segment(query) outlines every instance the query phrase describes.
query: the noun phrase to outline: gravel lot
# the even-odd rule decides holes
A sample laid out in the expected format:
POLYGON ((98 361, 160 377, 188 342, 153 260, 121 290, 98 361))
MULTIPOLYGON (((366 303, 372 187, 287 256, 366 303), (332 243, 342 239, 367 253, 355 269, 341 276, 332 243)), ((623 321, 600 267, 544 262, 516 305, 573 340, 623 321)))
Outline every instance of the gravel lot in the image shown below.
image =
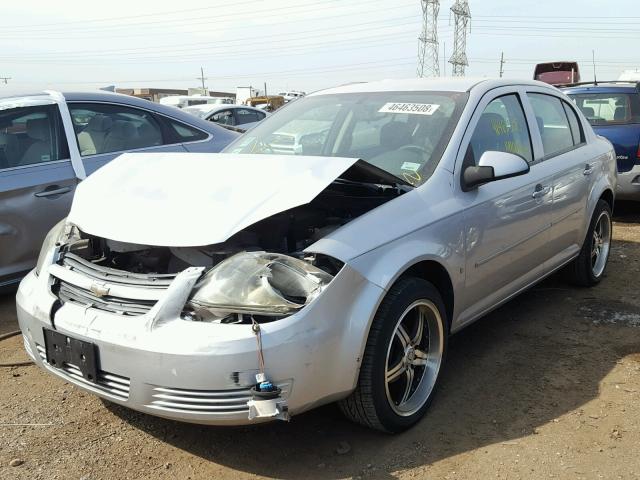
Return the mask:
MULTIPOLYGON (((292 422, 240 428, 209 428, 158 419, 103 402, 31 366, 0 369, 0 479, 130 479, 145 478, 178 479, 284 478, 403 478, 472 479, 497 478, 640 479, 640 209, 640 204, 620 206, 616 213, 615 240, 606 277, 596 289, 570 288, 557 275, 453 337, 440 392, 426 418, 409 432, 395 436, 382 435, 345 422, 333 405, 293 418, 292 422), (9 466, 13 459, 24 462, 18 466, 9 466)), ((17 328, 13 297, 0 297, 0 334, 17 328)), ((19 336, 0 342, 0 362, 26 360, 19 336)))

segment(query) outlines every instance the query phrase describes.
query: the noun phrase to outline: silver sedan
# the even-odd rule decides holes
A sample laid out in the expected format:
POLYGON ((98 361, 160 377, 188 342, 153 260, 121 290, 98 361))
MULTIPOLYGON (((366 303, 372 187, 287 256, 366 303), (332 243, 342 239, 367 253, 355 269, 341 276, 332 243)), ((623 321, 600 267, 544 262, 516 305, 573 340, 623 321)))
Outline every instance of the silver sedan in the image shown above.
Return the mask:
POLYGON ((133 97, 105 92, 47 92, 7 95, 0 99, 0 290, 15 284, 35 265, 39 249, 48 230, 68 214, 76 186, 83 179, 125 151, 218 152, 238 135, 178 110, 133 97))
POLYGON ((348 418, 388 433, 402 431, 421 419, 432 400, 441 374, 449 336, 564 266, 579 285, 594 286, 602 279, 610 249, 616 173, 614 150, 609 142, 595 135, 587 120, 559 90, 542 83, 529 81, 416 79, 349 85, 311 94, 268 118, 217 155, 165 153, 124 155, 79 185, 69 218, 48 233, 36 269, 22 281, 16 302, 26 350, 42 368, 97 395, 139 411, 184 421, 220 425, 282 419, 336 400, 348 418), (296 137, 295 149, 275 148, 296 137))

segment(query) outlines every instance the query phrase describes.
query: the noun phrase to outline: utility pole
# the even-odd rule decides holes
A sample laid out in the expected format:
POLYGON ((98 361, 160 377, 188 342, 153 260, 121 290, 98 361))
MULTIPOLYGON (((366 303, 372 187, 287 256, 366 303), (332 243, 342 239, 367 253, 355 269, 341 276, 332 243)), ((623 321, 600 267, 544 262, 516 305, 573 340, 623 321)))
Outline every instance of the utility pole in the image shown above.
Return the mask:
POLYGON ((454 20, 455 24, 454 31, 454 46, 453 53, 449 61, 453 66, 452 76, 465 76, 465 68, 468 64, 468 60, 466 54, 466 42, 467 28, 471 19, 471 15, 468 3, 468 0, 456 0, 451 9, 454 14, 454 20))
POLYGON ((440 0, 421 0, 423 19, 422 33, 419 38, 419 45, 417 77, 436 77, 440 76, 440 71, 438 55, 439 53, 437 29, 437 23, 440 5, 440 0))
POLYGON ((0 81, 1 80, 5 83, 3 84, 8 84, 8 80, 12 79, 10 78, 12 77, 0 77, 0 81))
POLYGON ((203 94, 203 96, 206 89, 205 84, 205 80, 209 79, 208 78, 204 76, 203 69, 203 67, 201 67, 201 76, 195 78, 201 80, 203 94))
POLYGON ((500 67, 499 73, 499 77, 502 78, 504 73, 504 71, 503 67, 505 63, 504 58, 504 52, 501 52, 500 67))
POLYGON ((593 70, 594 80, 594 84, 597 85, 596 69, 595 58, 595 52, 596 51, 592 50, 592 56, 593 70))

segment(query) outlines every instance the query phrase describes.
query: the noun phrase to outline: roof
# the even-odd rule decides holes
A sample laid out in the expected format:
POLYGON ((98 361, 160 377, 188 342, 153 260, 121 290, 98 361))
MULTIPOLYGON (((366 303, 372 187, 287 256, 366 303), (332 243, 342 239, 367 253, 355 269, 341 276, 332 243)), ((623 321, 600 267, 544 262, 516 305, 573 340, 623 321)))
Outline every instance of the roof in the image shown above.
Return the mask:
POLYGON ((575 94, 580 93, 636 93, 640 92, 640 83, 633 81, 607 81, 598 83, 588 82, 582 82, 578 84, 564 86, 560 89, 565 93, 571 93, 575 94))
POLYGON ((188 106, 183 108, 183 111, 188 111, 199 110, 205 112, 207 112, 219 109, 234 108, 240 108, 255 109, 254 107, 238 104, 213 103, 212 103, 205 104, 200 104, 188 106))
POLYGON ((405 91, 409 92, 414 91, 434 91, 467 92, 477 87, 481 87, 487 90, 501 86, 520 85, 529 85, 541 87, 552 88, 549 84, 532 80, 510 79, 477 78, 469 77, 456 77, 452 78, 442 77, 437 78, 425 78, 393 79, 371 82, 354 83, 323 90, 310 94, 311 96, 332 94, 349 93, 380 92, 405 91))
MULTIPOLYGON (((215 130, 220 134, 231 133, 227 130, 214 124, 175 107, 164 105, 140 98, 132 96, 102 91, 90 90, 92 91, 70 91, 60 92, 64 97, 65 101, 72 102, 101 102, 120 103, 125 105, 149 110, 183 122, 211 133, 215 130)), ((53 91, 25 92, 5 92, 0 90, 0 99, 33 96, 48 96, 53 91)))

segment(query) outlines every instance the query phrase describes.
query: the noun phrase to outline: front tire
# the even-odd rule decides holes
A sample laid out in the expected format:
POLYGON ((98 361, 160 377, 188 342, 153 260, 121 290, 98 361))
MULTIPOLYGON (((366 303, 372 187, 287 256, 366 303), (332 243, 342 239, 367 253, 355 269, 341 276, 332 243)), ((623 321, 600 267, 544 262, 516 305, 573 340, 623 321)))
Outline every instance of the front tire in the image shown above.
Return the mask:
POLYGON ((588 287, 598 284, 602 280, 607 263, 610 249, 612 234, 612 218, 611 208, 607 202, 600 199, 596 205, 585 240, 579 255, 570 266, 571 281, 578 285, 588 287))
POLYGON ((368 427, 391 433, 406 430, 422 418, 432 401, 440 376, 441 367, 444 361, 448 341, 448 324, 443 300, 437 289, 430 283, 419 278, 407 277, 399 280, 390 290, 381 304, 372 323, 363 358, 357 386, 350 396, 340 402, 340 408, 347 418, 368 427))

